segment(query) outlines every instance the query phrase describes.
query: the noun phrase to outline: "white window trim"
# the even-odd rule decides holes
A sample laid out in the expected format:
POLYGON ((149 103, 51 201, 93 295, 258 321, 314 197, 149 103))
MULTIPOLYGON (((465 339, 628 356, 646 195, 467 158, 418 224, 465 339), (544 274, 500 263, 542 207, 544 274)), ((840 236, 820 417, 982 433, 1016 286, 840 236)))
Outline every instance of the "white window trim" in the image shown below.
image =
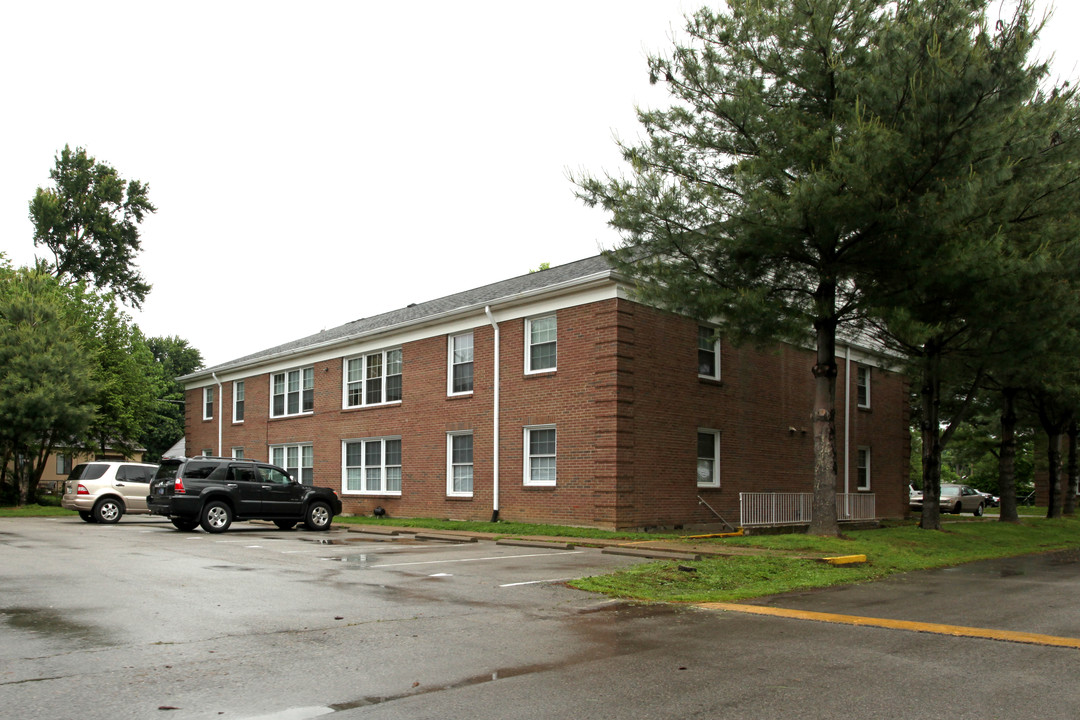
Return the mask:
POLYGON ((473 365, 474 374, 473 379, 475 388, 475 339, 473 331, 463 333, 459 333, 448 336, 447 367, 447 395, 453 397, 472 395, 474 391, 473 389, 456 392, 453 389, 453 373, 455 365, 454 360, 454 340, 466 336, 470 336, 473 340, 473 360, 469 362, 473 365))
POLYGON ((453 438, 463 436, 473 436, 474 440, 474 458, 470 465, 473 469, 473 487, 475 491, 475 438, 473 430, 461 431, 447 432, 446 455, 446 488, 448 497, 473 497, 473 491, 463 492, 455 491, 453 485, 454 481, 453 444, 453 438))
MULTIPOLYGON (((717 488, 721 487, 721 464, 720 445, 721 433, 719 430, 708 428, 697 428, 697 434, 708 434, 713 436, 713 447, 714 457, 712 478, 708 481, 703 482, 698 477, 697 486, 703 488, 717 488)), ((695 476, 698 457, 696 455, 696 435, 695 438, 695 476)))
POLYGON ((236 446, 231 448, 231 457, 235 459, 244 459, 244 448, 240 446, 236 446))
MULTIPOLYGON (((402 490, 389 491, 385 489, 386 485, 386 442, 395 440, 401 441, 403 437, 396 435, 345 439, 341 441, 341 495, 355 496, 402 497, 402 490), (382 475, 381 483, 384 489, 376 491, 370 491, 366 489, 366 456, 362 447, 361 455, 363 463, 359 466, 362 472, 361 484, 363 489, 357 490, 348 489, 347 445, 351 443, 362 443, 381 441, 381 454, 380 452, 382 475)), ((402 468, 402 481, 404 485, 403 461, 401 466, 391 466, 402 468)))
POLYGON ((869 409, 871 405, 871 394, 872 374, 870 366, 861 365, 856 368, 856 398, 858 398, 859 378, 860 374, 865 371, 865 376, 866 380, 865 387, 865 403, 857 403, 858 408, 869 409))
POLYGON ((384 400, 377 403, 370 403, 366 402, 368 396, 367 389, 367 357, 377 355, 382 355, 383 374, 381 378, 381 397, 386 398, 386 381, 388 377, 386 372, 387 362, 387 353, 395 351, 402 351, 402 396, 404 396, 403 380, 404 376, 404 354, 400 345, 356 355, 352 355, 344 358, 342 364, 342 409, 351 409, 397 405, 401 405, 402 399, 390 401, 384 400), (360 384, 362 403, 354 405, 349 404, 349 385, 348 368, 351 360, 360 360, 362 369, 360 384))
POLYGON ((867 446, 858 446, 856 454, 857 491, 870 491, 871 487, 871 466, 872 457, 871 448, 867 446), (865 453, 866 462, 865 469, 865 475, 862 471, 859 460, 864 451, 865 453), (865 486, 863 483, 865 478, 865 486))
MULTIPOLYGON (((306 484, 303 479, 303 472, 305 468, 303 448, 308 447, 313 448, 313 442, 291 442, 287 443, 276 443, 268 446, 268 454, 269 462, 279 466, 287 471, 290 469, 287 464, 287 449, 295 446, 298 450, 298 460, 297 475, 292 477, 293 480, 302 484, 306 484), (285 449, 285 462, 279 463, 274 463, 274 449, 279 448, 285 449)), ((311 466, 312 474, 312 485, 314 481, 314 452, 312 448, 312 462, 311 466)))
POLYGON ((556 313, 549 313, 525 319, 523 344, 524 346, 524 371, 526 375, 536 374, 553 373, 557 371, 558 357, 558 319, 556 313), (533 321, 551 318, 555 319, 556 325, 556 338, 555 342, 556 352, 556 364, 552 367, 533 370, 531 366, 531 328, 533 321))
POLYGON ((215 390, 214 386, 208 386, 203 388, 202 395, 202 420, 213 420, 213 407, 214 399, 213 395, 215 390))
POLYGON ((269 417, 274 418, 296 417, 314 414, 314 410, 303 410, 303 397, 304 393, 303 380, 305 370, 312 370, 313 384, 312 390, 314 396, 314 365, 295 367, 280 371, 269 373, 269 417), (288 375, 292 372, 300 372, 299 404, 300 410, 294 413, 288 413, 288 375), (274 379, 275 375, 285 375, 285 405, 283 413, 279 415, 274 415, 274 379))
POLYGON ((237 419, 237 405, 238 407, 237 391, 238 387, 243 388, 245 396, 245 417, 246 415, 246 388, 243 380, 239 381, 234 381, 232 389, 232 403, 233 407, 232 411, 233 415, 232 420, 233 423, 240 424, 244 422, 243 418, 237 419))
POLYGON ((553 487, 557 485, 558 467, 558 436, 556 425, 552 424, 547 425, 525 426, 523 437, 524 442, 523 447, 523 481, 525 486, 540 487, 553 487), (555 480, 549 481, 532 481, 531 474, 530 436, 532 431, 549 430, 556 430, 556 451, 554 456, 556 460, 556 476, 555 480))
MULTIPOLYGON (((721 342, 718 335, 713 342, 715 373, 711 375, 707 374, 698 373, 698 377, 704 379, 717 380, 721 380, 721 342)), ((701 324, 698 331, 699 335, 698 339, 700 343, 700 328, 713 329, 701 324)), ((699 370, 700 372, 700 363, 699 370)))

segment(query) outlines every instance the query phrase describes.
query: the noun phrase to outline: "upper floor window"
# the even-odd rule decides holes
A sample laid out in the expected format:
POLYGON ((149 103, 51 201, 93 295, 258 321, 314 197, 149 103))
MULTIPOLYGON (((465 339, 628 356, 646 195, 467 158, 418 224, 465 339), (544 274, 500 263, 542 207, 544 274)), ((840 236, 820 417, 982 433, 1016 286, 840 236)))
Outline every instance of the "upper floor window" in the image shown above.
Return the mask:
POLYGON ((526 354, 525 362, 527 373, 555 370, 557 357, 557 321, 555 315, 552 315, 525 320, 526 354))
POLYGON ((870 380, 871 374, 870 367, 864 366, 858 366, 856 373, 857 406, 861 408, 870 408, 870 380))
POLYGON ((715 329, 699 325, 698 332, 698 375, 703 378, 720 379, 720 342, 715 329))
POLYGON ((309 444, 293 444, 289 445, 279 445, 271 446, 270 451, 271 463, 287 470, 291 477, 298 482, 308 485, 313 484, 313 446, 309 444))
POLYGON ((720 432, 715 430, 699 429, 697 433, 697 486, 702 487, 720 487, 720 482, 720 432))
POLYGON ((244 422, 244 412, 245 402, 244 397, 245 393, 244 386, 244 381, 235 381, 233 384, 233 422, 244 422))
POLYGON ((402 458, 401 437, 388 437, 386 438, 374 438, 343 442, 343 493, 353 493, 401 494, 402 486, 402 458))
POLYGON ((552 486, 556 485, 556 430, 554 426, 542 426, 538 427, 528 427, 524 429, 525 452, 524 485, 552 486))
POLYGON ((471 496, 473 492, 473 435, 471 431, 465 432, 448 433, 447 450, 447 494, 453 496, 471 496))
POLYGON ((310 367, 271 374, 271 417, 279 417, 313 412, 314 400, 314 369, 310 367))
POLYGON ((347 359, 345 365, 345 407, 353 407, 382 404, 402 401, 402 350, 398 348, 347 359))
POLYGON ((857 489, 861 491, 870 491, 870 471, 871 467, 870 463, 871 451, 869 447, 859 447, 857 453, 857 489))
POLYGON ((472 393, 473 389, 473 333, 469 332, 461 335, 451 336, 448 341, 448 395, 472 393))
POLYGON ((205 387, 203 390, 203 420, 213 420, 213 408, 215 387, 205 387))

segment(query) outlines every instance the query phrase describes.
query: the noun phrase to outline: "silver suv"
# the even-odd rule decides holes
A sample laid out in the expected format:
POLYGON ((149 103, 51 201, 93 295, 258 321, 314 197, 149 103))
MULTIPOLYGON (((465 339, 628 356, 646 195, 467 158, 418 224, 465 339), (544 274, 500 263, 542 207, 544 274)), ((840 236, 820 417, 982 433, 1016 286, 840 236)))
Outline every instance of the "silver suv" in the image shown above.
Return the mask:
POLYGON ((110 524, 118 522, 123 514, 148 514, 146 499, 149 483, 156 471, 157 465, 140 463, 99 461, 79 464, 73 469, 64 485, 64 491, 61 502, 62 507, 78 511, 84 521, 110 524))

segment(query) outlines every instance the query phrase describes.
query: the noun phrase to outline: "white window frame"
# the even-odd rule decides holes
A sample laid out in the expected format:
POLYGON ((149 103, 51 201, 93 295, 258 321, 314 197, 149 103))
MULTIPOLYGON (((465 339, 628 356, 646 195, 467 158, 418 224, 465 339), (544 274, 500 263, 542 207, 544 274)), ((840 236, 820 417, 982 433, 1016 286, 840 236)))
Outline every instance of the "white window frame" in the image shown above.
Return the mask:
POLYGON ((557 474, 558 438, 555 424, 546 425, 528 426, 524 428, 523 461, 523 481, 525 486, 542 487, 553 487, 557 485, 557 474), (556 432, 555 443, 555 453, 531 455, 531 433, 548 430, 556 432), (532 480, 532 462, 534 458, 538 459, 550 457, 555 460, 555 476, 550 480, 532 480))
POLYGON ((697 486, 703 488, 719 488, 721 484, 721 476, 720 472, 721 462, 721 432, 715 429, 707 428, 697 428, 697 440, 695 444, 697 460, 696 464, 697 486), (709 477, 704 479, 701 470, 701 460, 706 459, 702 457, 698 449, 701 435, 712 435, 713 460, 713 467, 709 477))
POLYGON ((712 340, 712 346, 714 374, 702 373, 702 364, 700 360, 700 351, 711 351, 701 345, 706 331, 711 336, 716 330, 707 326, 698 326, 698 377, 704 379, 719 380, 721 377, 721 345, 719 336, 715 336, 712 340))
POLYGON ((474 443, 469 461, 455 463, 453 454, 454 446, 454 439, 467 436, 475 442, 473 430, 447 432, 447 452, 446 459, 447 497, 473 497, 475 485, 475 445, 474 443), (467 466, 471 469, 469 479, 470 489, 467 491, 455 489, 455 468, 467 466))
POLYGON ((401 347, 392 347, 381 350, 345 358, 342 365, 342 408, 346 409, 400 404, 403 399, 386 400, 388 380, 391 376, 402 378, 400 394, 403 398, 403 351, 401 347), (368 388, 368 358, 380 357, 381 375, 379 379, 380 395, 380 402, 368 402, 369 395, 368 388), (387 373, 389 357, 391 353, 397 353, 400 372, 391 375, 387 373), (350 365, 354 361, 359 362, 361 373, 359 380, 351 380, 349 375, 350 365), (360 395, 360 403, 350 403, 350 385, 359 385, 360 395))
POLYGON ((871 448, 867 446, 859 446, 856 451, 857 487, 857 491, 869 491, 871 488, 871 448))
POLYGON ((215 386, 208 386, 203 388, 202 397, 202 403, 203 407, 202 418, 204 420, 213 420, 213 407, 215 386))
POLYGON ((307 485, 313 485, 313 475, 314 459, 313 442, 300 442, 298 443, 286 443, 270 445, 268 449, 268 455, 270 463, 290 471, 290 475, 294 481, 307 485), (296 455, 296 463, 293 464, 289 455, 289 450, 294 450, 296 455), (279 459, 277 455, 279 451, 283 455, 279 459))
POLYGON ((526 318, 524 324, 524 344, 525 351, 524 356, 525 370, 525 374, 553 373, 557 371, 558 343, 558 321, 556 312, 532 318, 526 318), (535 369, 532 366, 532 327, 534 322, 550 319, 555 322, 555 340, 551 341, 555 346, 555 364, 550 367, 539 368, 535 369))
POLYGON ((212 457, 214 452, 212 448, 206 448, 201 451, 201 455, 204 457, 212 457))
POLYGON ((343 440, 341 446, 341 495, 362 496, 387 496, 400 497, 402 493, 401 487, 395 490, 388 490, 388 469, 397 468, 399 485, 403 484, 403 449, 401 436, 386 436, 349 439, 343 440), (367 464, 367 443, 380 442, 379 486, 379 490, 367 490, 368 472, 376 467, 367 464), (398 442, 399 452, 398 464, 387 465, 387 442, 398 442), (348 444, 361 443, 359 465, 348 465, 348 444), (359 470, 360 489, 350 489, 348 485, 349 469, 359 470))
POLYGON ((269 412, 271 418, 292 417, 314 414, 314 366, 303 366, 289 369, 269 374, 269 389, 270 395, 269 412), (305 409, 304 396, 310 390, 304 386, 309 376, 311 380, 311 409, 305 409), (299 377, 299 388, 294 391, 289 389, 289 383, 290 377, 293 373, 297 373, 299 377), (298 411, 289 413, 289 396, 296 393, 298 399, 297 403, 298 411), (275 378, 280 377, 284 379, 283 392, 275 393, 275 378), (283 405, 281 414, 275 413, 275 399, 279 396, 283 397, 283 405))
POLYGON ((235 446, 231 448, 231 457, 235 459, 244 459, 244 448, 240 446, 235 446))
POLYGON ((245 389, 244 380, 233 382, 232 394, 233 402, 233 423, 244 423, 245 402, 244 398, 245 394, 245 389))
POLYGON ((871 380, 872 376, 870 366, 860 365, 856 367, 856 391, 857 407, 867 409, 871 407, 871 380), (863 401, 859 401, 858 398, 860 389, 865 389, 865 397, 863 401))
POLYGON ((447 396, 461 396, 473 394, 475 378, 475 348, 473 331, 448 336, 447 391, 447 396), (472 366, 473 373, 468 390, 454 391, 454 371, 456 367, 465 364, 472 366), (455 341, 464 337, 469 337, 469 361, 455 362, 455 341))

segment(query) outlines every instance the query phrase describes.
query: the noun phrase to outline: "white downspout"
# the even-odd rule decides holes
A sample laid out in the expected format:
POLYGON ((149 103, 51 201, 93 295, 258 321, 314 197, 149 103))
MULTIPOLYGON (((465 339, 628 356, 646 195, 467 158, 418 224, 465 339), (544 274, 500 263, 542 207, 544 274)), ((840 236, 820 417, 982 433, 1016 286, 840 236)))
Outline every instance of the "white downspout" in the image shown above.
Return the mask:
POLYGON ((500 492, 499 487, 499 474, 500 418, 499 414, 500 402, 500 329, 492 314, 490 306, 485 306, 485 313, 494 330, 494 373, 493 377, 494 389, 494 402, 493 413, 494 421, 493 444, 493 507, 492 522, 498 521, 500 492))
POLYGON ((851 363, 851 348, 850 343, 846 345, 845 376, 845 383, 843 396, 845 412, 844 415, 845 420, 844 445, 844 491, 845 495, 849 493, 850 438, 850 407, 849 396, 851 375, 850 377, 851 363))
POLYGON ((217 386, 218 392, 218 443, 217 456, 222 458, 222 424, 223 420, 222 416, 223 406, 223 387, 215 372, 212 372, 211 374, 217 386))

